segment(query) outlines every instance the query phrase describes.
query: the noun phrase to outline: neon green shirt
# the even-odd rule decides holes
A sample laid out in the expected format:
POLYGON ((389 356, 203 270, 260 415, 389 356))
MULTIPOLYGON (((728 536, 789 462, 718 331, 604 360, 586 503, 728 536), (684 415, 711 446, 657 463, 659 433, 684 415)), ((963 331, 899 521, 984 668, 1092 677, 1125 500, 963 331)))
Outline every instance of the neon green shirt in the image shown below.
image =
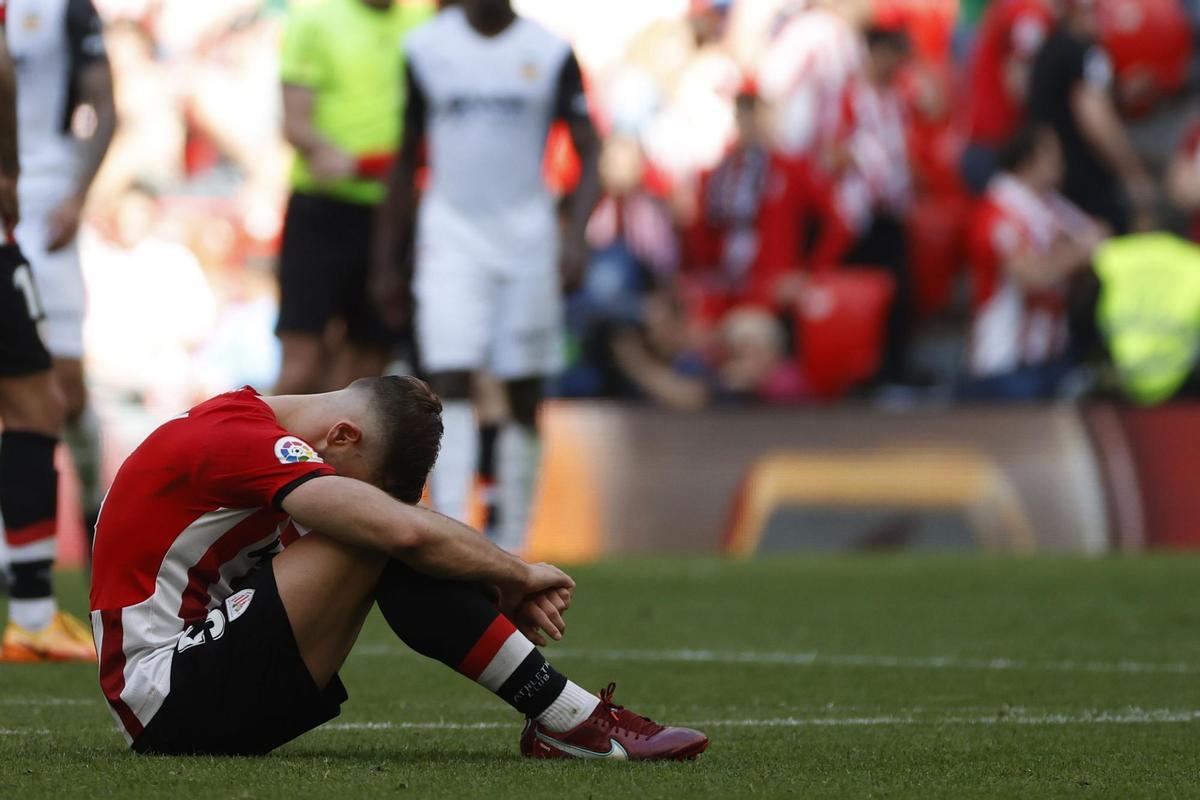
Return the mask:
POLYGON ((1149 406, 1171 398, 1187 380, 1200 352, 1200 247, 1169 234, 1156 233, 1129 236, 1108 241, 1098 252, 1095 267, 1102 283, 1102 292, 1097 312, 1125 391, 1135 401, 1149 406))
MULTIPOLYGON (((375 9, 358 0, 321 0, 315 4, 294 5, 289 12, 284 34, 281 61, 281 82, 310 89, 314 92, 314 127, 332 143, 358 158, 383 156, 395 152, 399 142, 404 99, 403 62, 403 41, 407 33, 431 17, 435 10, 432 4, 397 4, 386 10, 375 9)), ((378 179, 352 178, 321 185, 314 179, 303 156, 297 153, 291 177, 293 190, 326 195, 351 202, 375 204, 384 200, 385 188, 378 179)))

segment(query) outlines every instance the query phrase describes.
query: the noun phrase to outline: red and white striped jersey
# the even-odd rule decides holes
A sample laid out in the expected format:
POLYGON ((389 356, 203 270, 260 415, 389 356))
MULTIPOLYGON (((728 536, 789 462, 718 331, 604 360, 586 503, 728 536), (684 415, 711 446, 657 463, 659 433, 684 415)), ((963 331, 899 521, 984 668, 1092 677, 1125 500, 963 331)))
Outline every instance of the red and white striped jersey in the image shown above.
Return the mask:
POLYGON ((862 74, 865 57, 865 47, 858 32, 836 13, 822 8, 803 10, 790 19, 764 53, 757 74, 758 89, 762 97, 775 106, 775 146, 787 156, 817 158, 838 141, 841 123, 841 101, 849 83, 862 74))
POLYGON ((303 534, 279 506, 285 496, 307 479, 335 473, 309 445, 280 426, 271 408, 249 387, 213 398, 160 426, 123 463, 106 498, 96 531, 91 594, 91 622, 99 656, 100 686, 129 742, 137 737, 159 709, 170 691, 171 659, 186 628, 202 620, 234 592, 232 587, 258 564, 303 534))
POLYGON ((1021 367, 1041 365, 1062 354, 1067 344, 1066 283, 1035 292, 1024 290, 1009 273, 1009 261, 1023 254, 1047 253, 1059 237, 1076 237, 1094 230, 1095 224, 1082 211, 1056 192, 1040 195, 1010 174, 1002 174, 993 179, 976 213, 969 236, 973 277, 974 315, 967 365, 973 376, 984 377, 1008 373, 1021 367))

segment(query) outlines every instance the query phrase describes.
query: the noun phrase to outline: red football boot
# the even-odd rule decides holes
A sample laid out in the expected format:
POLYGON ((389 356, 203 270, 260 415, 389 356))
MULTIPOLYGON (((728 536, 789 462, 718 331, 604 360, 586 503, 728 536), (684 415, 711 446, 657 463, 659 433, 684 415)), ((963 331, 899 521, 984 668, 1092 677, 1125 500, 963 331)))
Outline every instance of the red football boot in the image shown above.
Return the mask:
POLYGON ((572 730, 562 733, 551 732, 534 720, 527 720, 520 742, 521 755, 533 758, 570 758, 636 760, 690 760, 707 750, 710 741, 704 733, 687 728, 663 726, 612 702, 615 684, 611 683, 599 693, 600 703, 590 717, 572 730))

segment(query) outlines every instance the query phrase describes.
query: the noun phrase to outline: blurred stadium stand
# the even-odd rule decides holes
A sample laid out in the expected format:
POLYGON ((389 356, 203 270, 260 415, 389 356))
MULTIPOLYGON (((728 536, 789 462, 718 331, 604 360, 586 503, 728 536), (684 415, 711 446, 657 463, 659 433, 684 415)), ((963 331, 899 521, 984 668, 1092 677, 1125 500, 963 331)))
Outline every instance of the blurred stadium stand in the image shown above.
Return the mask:
MULTIPOLYGON (((1063 289, 1073 345, 1066 377, 1035 404, 1004 408, 957 407, 973 310, 968 232, 978 204, 959 171, 967 141, 979 27, 1017 0, 963 3, 952 0, 523 0, 516 7, 572 40, 583 64, 594 116, 607 139, 603 171, 609 196, 592 222, 593 272, 569 307, 572 363, 547 419, 546 471, 532 547, 535 557, 573 560, 620 552, 915 546, 1096 552, 1110 548, 1200 547, 1187 480, 1196 457, 1186 449, 1200 412, 1185 402, 1200 383, 1190 374, 1163 401, 1185 404, 1161 409, 1133 407, 1098 320, 1095 272, 1063 289), (623 333, 640 340, 650 361, 700 385, 706 409, 686 414, 630 376, 612 350, 623 333), (814 458, 829 486, 771 478, 772 470, 812 476, 814 458), (879 221, 893 219, 896 234, 881 235, 879 221)), ((157 423, 204 397, 249 382, 267 391, 278 371, 272 273, 287 186, 288 153, 279 131, 278 48, 284 0, 95 0, 107 24, 122 125, 89 207, 81 246, 90 293, 89 374, 105 425, 108 471, 157 423)), ((1112 58, 1112 95, 1156 193, 1142 222, 1187 239, 1200 234, 1200 118, 1195 47, 1200 5, 1192 0, 1094 0, 1099 45, 1112 58)), ((579 173, 566 135, 557 130, 546 155, 547 181, 567 193, 579 173)), ((1182 343, 1194 374, 1199 309, 1182 343)), ((1046 15, 1090 5, 1086 0, 1046 0, 1046 15)), ((69 562, 81 556, 78 537, 63 536, 69 562)), ((1002 30, 1011 41, 1048 33, 1002 30)))

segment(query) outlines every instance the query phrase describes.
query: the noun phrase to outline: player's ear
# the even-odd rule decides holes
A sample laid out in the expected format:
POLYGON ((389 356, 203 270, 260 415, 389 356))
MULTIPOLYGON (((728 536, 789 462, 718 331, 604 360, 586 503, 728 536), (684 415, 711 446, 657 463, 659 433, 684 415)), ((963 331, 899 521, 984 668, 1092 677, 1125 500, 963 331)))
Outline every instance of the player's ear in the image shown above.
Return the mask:
POLYGON ((362 437, 362 430, 356 425, 350 422, 342 421, 335 424, 330 430, 327 436, 327 441, 329 445, 348 445, 361 443, 362 437))

